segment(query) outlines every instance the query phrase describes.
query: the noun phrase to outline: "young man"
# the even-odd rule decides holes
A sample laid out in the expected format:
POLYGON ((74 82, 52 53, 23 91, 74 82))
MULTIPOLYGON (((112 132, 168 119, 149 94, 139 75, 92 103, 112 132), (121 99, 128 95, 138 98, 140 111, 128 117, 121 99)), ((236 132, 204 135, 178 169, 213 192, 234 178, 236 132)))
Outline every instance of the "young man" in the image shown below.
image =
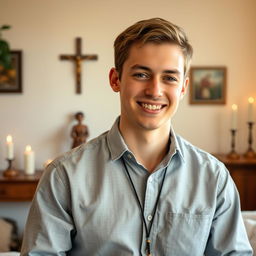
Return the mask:
POLYGON ((195 147, 174 133, 171 126, 171 119, 187 89, 189 64, 192 56, 192 49, 183 31, 177 26, 162 19, 156 18, 138 22, 119 35, 115 42, 115 68, 111 69, 109 77, 112 90, 120 94, 121 106, 121 114, 111 129, 97 138, 61 156, 49 165, 40 182, 29 215, 25 231, 21 255, 26 255, 125 256, 152 255, 156 256, 253 255, 247 238, 240 211, 239 197, 234 184, 223 164, 210 155, 195 147))

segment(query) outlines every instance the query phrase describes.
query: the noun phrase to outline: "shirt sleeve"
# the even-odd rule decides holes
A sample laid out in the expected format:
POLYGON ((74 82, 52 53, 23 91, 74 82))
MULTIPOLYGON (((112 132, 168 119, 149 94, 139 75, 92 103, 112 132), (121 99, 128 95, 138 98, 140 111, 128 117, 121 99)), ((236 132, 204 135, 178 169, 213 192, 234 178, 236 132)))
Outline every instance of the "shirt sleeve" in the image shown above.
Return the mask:
POLYGON ((221 167, 219 178, 219 182, 218 189, 216 210, 214 216, 211 228, 210 234, 205 252, 205 256, 220 256, 224 255, 241 256, 249 256, 253 255, 252 249, 248 240, 243 220, 241 215, 239 194, 233 181, 225 167, 221 167))
POLYGON ((60 167, 56 167, 51 163, 44 172, 44 173, 40 181, 31 206, 26 225, 23 240, 20 256, 31 255, 29 256, 40 255, 65 255, 71 249, 72 245, 71 238, 75 231, 72 219, 71 208, 70 189, 68 185, 68 181, 65 170, 60 167))

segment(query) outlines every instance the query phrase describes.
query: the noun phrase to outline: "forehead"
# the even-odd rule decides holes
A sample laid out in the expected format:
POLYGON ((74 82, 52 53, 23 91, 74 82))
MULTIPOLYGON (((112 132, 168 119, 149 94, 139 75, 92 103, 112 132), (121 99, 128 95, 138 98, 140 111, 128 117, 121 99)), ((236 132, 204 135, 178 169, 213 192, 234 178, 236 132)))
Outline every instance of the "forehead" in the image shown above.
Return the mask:
POLYGON ((146 66, 152 69, 174 69, 172 68, 179 69, 182 73, 184 69, 184 56, 181 49, 178 45, 170 43, 154 44, 156 43, 147 43, 143 45, 138 44, 134 44, 130 49, 128 57, 124 63, 123 69, 130 69, 133 65, 138 65, 146 66))

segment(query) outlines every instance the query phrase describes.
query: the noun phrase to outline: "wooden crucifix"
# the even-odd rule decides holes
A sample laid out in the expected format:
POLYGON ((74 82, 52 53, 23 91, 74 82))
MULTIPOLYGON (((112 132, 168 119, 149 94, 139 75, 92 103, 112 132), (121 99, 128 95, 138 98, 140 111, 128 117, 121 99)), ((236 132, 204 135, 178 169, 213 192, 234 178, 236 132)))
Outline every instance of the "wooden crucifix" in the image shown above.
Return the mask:
POLYGON ((76 38, 76 54, 74 55, 60 55, 60 59, 63 60, 69 60, 74 61, 75 65, 76 83, 76 92, 77 94, 81 94, 81 65, 82 61, 87 60, 97 60, 99 56, 95 55, 82 55, 82 39, 80 38, 76 38))

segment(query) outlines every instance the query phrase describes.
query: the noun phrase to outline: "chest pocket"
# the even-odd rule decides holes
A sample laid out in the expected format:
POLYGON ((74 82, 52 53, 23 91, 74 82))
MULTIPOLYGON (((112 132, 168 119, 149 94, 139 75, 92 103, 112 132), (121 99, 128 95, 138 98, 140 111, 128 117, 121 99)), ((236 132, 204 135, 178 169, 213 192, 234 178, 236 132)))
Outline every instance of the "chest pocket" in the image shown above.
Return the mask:
POLYGON ((211 223, 211 215, 203 213, 196 214, 186 213, 176 213, 168 212, 165 216, 165 221, 161 230, 158 230, 158 233, 156 243, 156 247, 161 246, 156 250, 160 252, 165 256, 203 256, 206 244, 209 234, 211 223))

